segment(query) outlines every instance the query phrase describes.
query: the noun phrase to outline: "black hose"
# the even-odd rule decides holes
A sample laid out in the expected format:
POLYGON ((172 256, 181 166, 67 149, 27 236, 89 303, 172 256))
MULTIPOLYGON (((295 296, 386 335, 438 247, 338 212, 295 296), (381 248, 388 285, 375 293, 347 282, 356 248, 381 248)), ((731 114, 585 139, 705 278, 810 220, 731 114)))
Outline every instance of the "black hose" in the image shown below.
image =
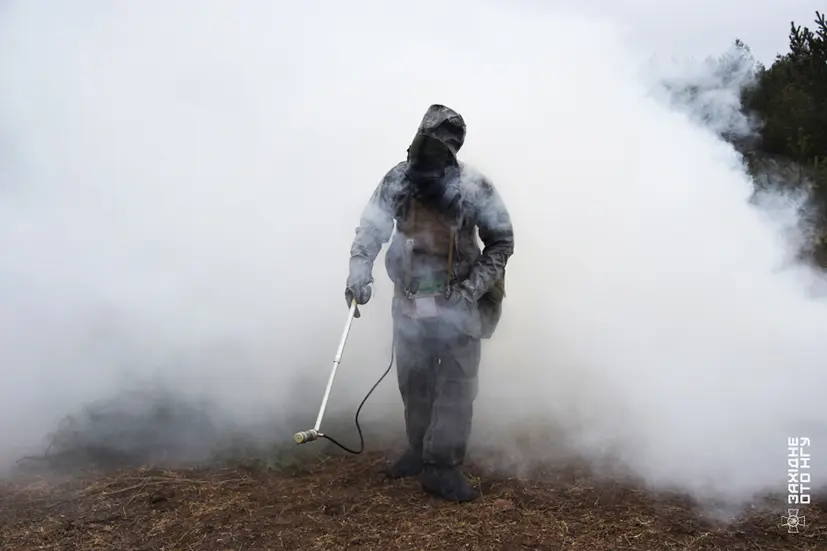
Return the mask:
POLYGON ((396 331, 394 331, 391 350, 391 356, 389 364, 386 370, 373 386, 367 393, 357 409, 354 420, 360 440, 360 449, 355 451, 340 443, 331 437, 324 434, 318 435, 322 438, 326 439, 346 452, 356 455, 361 454, 365 448, 365 444, 363 434, 359 422, 359 415, 362 408, 370 396, 373 392, 389 373, 393 366, 395 354, 396 331))

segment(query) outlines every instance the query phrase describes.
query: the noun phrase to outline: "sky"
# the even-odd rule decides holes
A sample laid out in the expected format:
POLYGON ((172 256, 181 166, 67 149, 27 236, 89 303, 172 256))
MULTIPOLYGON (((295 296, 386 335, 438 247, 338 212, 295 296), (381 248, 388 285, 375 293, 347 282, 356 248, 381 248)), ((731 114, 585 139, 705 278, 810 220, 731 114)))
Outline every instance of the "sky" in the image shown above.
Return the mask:
POLYGON ((602 0, 526 0, 525 3, 539 10, 552 10, 560 6, 617 21, 632 37, 632 41, 660 54, 681 57, 714 55, 739 38, 749 46, 757 60, 770 65, 777 54, 787 51, 790 23, 794 21, 797 25, 813 27, 817 9, 824 10, 823 4, 816 0, 757 0, 746 3, 740 0, 677 0, 666 2, 654 0, 632 0, 621 2, 602 0))
MULTIPOLYGON (((445 103, 463 114, 469 134, 460 156, 494 181, 515 221, 516 249, 508 270, 503 319, 495 337, 484 344, 472 453, 474 460, 517 474, 569 452, 607 469, 624 468, 651 485, 744 504, 756 493, 785 491, 787 438, 800 435, 827 442, 823 357, 827 310, 816 292, 824 277, 795 262, 795 199, 778 196, 774 210, 749 205, 752 186, 737 155, 714 131, 737 123, 737 87, 723 85, 707 98, 714 120, 699 124, 690 106, 667 103, 657 83, 667 74, 715 81, 684 58, 717 55, 739 36, 764 60, 785 45, 789 18, 811 19, 815 4, 779 2, 737 13, 732 2, 669 3, 669 12, 639 2, 618 11, 528 2, 420 2, 411 7, 383 2, 205 2, 90 2, 6 2, 0 5, 0 359, 0 417, 0 464, 42 448, 61 420, 98 401, 113 401, 95 435, 110 445, 136 442, 121 425, 147 404, 119 399, 121 392, 139 388, 161 389, 210 405, 211 430, 184 418, 163 425, 166 434, 204 441, 240 427, 271 441, 289 443, 293 433, 312 424, 347 313, 343 294, 350 243, 363 206, 382 176, 401 159, 428 104, 445 103), (651 64, 653 55, 675 65, 651 64)), ((386 366, 390 355, 389 286, 380 258, 375 265, 376 293, 352 329, 325 420, 345 431, 358 403, 386 366)), ((364 424, 385 438, 401 434, 401 403, 391 376, 364 409, 364 424)), ((827 482, 827 462, 819 463, 812 478, 827 482)))

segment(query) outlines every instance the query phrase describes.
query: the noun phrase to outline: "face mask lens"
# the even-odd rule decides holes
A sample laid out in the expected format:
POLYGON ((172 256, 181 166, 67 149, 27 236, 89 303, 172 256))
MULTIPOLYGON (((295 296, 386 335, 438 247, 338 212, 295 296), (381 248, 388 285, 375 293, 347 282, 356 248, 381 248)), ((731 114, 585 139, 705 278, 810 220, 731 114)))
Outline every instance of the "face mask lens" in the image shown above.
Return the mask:
POLYGON ((435 139, 425 136, 417 136, 414 140, 409 151, 411 160, 414 163, 418 166, 427 167, 439 167, 444 166, 451 161, 452 156, 448 148, 435 139))

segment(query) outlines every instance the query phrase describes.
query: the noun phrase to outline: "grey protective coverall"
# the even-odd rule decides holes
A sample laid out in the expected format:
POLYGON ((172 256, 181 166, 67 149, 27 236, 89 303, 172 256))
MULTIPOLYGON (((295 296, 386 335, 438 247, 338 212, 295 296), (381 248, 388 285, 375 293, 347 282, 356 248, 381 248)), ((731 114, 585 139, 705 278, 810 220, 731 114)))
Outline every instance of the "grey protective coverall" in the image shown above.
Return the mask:
POLYGON ((395 335, 398 382, 405 409, 405 422, 410 449, 427 465, 451 469, 463 463, 470 433, 474 401, 477 395, 481 338, 491 338, 500 316, 506 264, 514 249, 514 235, 509 213, 490 180, 455 157, 465 141, 466 124, 459 114, 443 105, 431 105, 424 117, 408 151, 408 159, 389 170, 377 187, 364 210, 351 249, 350 280, 372 281, 372 266, 383 244, 391 240, 385 259, 386 268, 395 288, 392 309, 395 335), (480 250, 476 233, 485 247, 480 250))

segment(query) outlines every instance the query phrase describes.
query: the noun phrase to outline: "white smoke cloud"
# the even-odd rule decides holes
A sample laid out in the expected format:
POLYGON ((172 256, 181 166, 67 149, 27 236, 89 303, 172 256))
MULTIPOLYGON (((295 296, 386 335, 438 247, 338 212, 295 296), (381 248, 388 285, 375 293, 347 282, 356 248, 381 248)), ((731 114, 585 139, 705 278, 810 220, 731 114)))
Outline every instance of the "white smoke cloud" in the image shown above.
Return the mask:
MULTIPOLYGON (((495 339, 485 343, 474 437, 479 461, 494 461, 479 450, 493 448, 507 467, 524 467, 571 449, 594 459, 618 459, 648 482, 739 501, 758 491, 785 491, 786 437, 809 436, 816 444, 827 439, 827 408, 817 394, 827 381, 821 362, 827 307, 808 293, 817 275, 788 264, 792 251, 777 222, 748 204, 752 186, 735 153, 712 130, 654 96, 649 51, 630 46, 614 24, 587 16, 478 2, 396 8, 386 3, 282 2, 168 2, 12 4, 0 15, 0 160, 0 366, 1 439, 5 462, 38 444, 63 416, 86 403, 147 380, 216 401, 238 423, 273 424, 271 437, 288 439, 295 429, 283 420, 295 413, 312 422, 346 314, 343 292, 350 242, 362 208, 384 172, 401 159, 425 108, 436 101, 457 109, 469 124, 463 159, 485 172, 496 184, 516 223, 516 252, 509 267, 504 317, 495 339)), ((330 416, 348 414, 386 365, 390 348, 389 285, 379 258, 375 298, 355 323, 332 398, 330 416)), ((365 410, 366 423, 389 419, 400 431, 401 407, 392 376, 365 410)), ((824 462, 813 463, 815 482, 827 480, 824 462)))

